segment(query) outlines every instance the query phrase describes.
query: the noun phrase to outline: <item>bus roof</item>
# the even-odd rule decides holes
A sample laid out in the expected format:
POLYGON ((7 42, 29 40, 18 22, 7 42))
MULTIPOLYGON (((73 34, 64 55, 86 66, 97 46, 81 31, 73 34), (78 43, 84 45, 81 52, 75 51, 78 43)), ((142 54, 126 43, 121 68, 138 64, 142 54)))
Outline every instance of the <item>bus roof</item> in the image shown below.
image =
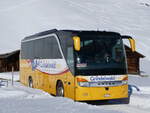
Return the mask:
POLYGON ((110 36, 115 37, 121 37, 121 35, 120 34, 116 32, 102 31, 92 31, 88 30, 90 31, 86 30, 63 30, 51 29, 53 30, 49 30, 37 33, 33 35, 25 37, 22 41, 33 39, 38 37, 47 35, 52 34, 57 34, 57 36, 60 32, 64 34, 67 32, 68 33, 76 34, 80 36, 84 36, 95 35, 110 36))

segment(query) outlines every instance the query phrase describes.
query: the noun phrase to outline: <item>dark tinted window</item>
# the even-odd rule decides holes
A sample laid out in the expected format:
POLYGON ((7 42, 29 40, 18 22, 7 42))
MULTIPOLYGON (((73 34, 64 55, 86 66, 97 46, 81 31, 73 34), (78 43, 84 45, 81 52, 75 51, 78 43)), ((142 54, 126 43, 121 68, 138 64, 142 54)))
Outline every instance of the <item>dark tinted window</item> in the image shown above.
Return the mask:
POLYGON ((52 38, 42 38, 44 39, 39 39, 35 41, 34 42, 34 47, 35 53, 34 57, 38 59, 45 59, 52 58, 53 54, 53 50, 52 41, 51 42, 52 38))
POLYGON ((123 46, 123 43, 121 39, 113 38, 99 38, 97 39, 81 40, 81 47, 80 51, 75 51, 76 69, 77 75, 101 75, 122 74, 126 74, 126 65, 125 54, 123 46))
POLYGON ((44 38, 31 41, 29 41, 22 43, 22 48, 21 46, 22 51, 21 54, 22 58, 27 59, 58 59, 62 58, 62 57, 59 47, 58 43, 55 37, 53 36, 45 38, 44 38))
POLYGON ((30 42, 22 43, 21 48, 21 57, 24 58, 28 58, 32 59, 32 58, 34 54, 33 42, 31 40, 30 42))
POLYGON ((53 49, 53 57, 54 59, 58 59, 62 58, 62 57, 59 47, 58 43, 56 39, 57 38, 53 38, 52 42, 54 43, 52 43, 53 49))

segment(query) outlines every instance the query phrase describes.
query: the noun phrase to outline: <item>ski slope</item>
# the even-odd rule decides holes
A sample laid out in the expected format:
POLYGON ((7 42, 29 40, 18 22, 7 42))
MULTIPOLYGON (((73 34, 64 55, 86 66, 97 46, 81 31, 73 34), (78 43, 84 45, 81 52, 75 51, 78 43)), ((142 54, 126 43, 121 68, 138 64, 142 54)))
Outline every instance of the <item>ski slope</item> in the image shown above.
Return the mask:
MULTIPOLYGON (((0 41, 0 53, 4 53, 12 51, 20 48, 20 41, 26 36, 39 32, 50 29, 69 29, 88 30, 92 30, 113 31, 121 33, 123 35, 129 35, 135 38, 137 46, 138 51, 146 56, 146 58, 142 60, 141 66, 143 71, 146 72, 143 74, 150 74, 150 70, 144 65, 150 65, 150 34, 149 30, 150 28, 150 12, 149 14, 150 6, 150 0, 91 0, 12 0, 0 0, 0 34, 2 41, 0 41)), ((124 42, 128 45, 127 41, 124 42)))
MULTIPOLYGON (((133 87, 133 92, 131 96, 130 104, 129 105, 113 102, 108 103, 100 102, 95 103, 94 105, 81 102, 74 102, 73 100, 66 98, 58 97, 54 97, 45 92, 41 91, 41 90, 29 88, 24 86, 18 82, 19 74, 17 71, 15 74, 14 72, 14 77, 15 83, 14 81, 14 86, 11 85, 11 81, 9 81, 9 83, 8 87, 4 86, 3 85, 0 89, 0 113, 48 113, 52 112, 53 113, 149 113, 150 109, 150 83, 147 81, 150 81, 150 77, 130 76, 129 77, 129 83, 130 85, 134 85, 141 90, 139 91, 138 91, 134 88, 133 87)), ((11 80, 11 73, 0 73, 0 78, 5 78, 11 80)))

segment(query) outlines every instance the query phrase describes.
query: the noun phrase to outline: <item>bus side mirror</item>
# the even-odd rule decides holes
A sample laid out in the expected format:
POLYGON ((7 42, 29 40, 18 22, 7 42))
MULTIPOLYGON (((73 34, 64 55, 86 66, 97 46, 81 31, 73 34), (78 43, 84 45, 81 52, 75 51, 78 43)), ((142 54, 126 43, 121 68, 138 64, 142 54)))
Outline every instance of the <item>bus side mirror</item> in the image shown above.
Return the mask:
POLYGON ((129 40, 132 52, 135 52, 135 41, 132 37, 128 36, 122 36, 123 39, 128 39, 129 40))
POLYGON ((80 37, 76 36, 73 37, 74 43, 74 47, 76 51, 80 51, 80 37))
POLYGON ((130 45, 133 53, 134 51, 135 53, 135 40, 133 38, 129 38, 130 45))

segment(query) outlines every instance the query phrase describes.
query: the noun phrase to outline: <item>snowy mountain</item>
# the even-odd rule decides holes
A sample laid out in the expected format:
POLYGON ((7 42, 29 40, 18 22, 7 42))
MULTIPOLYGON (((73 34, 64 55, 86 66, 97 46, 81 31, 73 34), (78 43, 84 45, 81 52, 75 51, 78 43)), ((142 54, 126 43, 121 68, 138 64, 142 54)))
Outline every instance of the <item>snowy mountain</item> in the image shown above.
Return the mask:
POLYGON ((15 49, 20 49, 20 40, 29 35, 46 30, 55 28, 60 29, 69 29, 92 30, 102 30, 119 32, 119 33, 132 36, 136 40, 137 46, 137 50, 146 56, 146 57, 142 62, 142 71, 146 71, 150 75, 150 70, 145 68, 150 64, 150 37, 149 39, 150 34, 149 29, 150 31, 150 12, 149 14, 150 6, 150 0, 93 0, 36 0, 0 0, 0 34, 1 38, 0 45, 0 53, 4 53, 9 52, 15 49), (144 64, 144 70, 143 68, 144 64))

